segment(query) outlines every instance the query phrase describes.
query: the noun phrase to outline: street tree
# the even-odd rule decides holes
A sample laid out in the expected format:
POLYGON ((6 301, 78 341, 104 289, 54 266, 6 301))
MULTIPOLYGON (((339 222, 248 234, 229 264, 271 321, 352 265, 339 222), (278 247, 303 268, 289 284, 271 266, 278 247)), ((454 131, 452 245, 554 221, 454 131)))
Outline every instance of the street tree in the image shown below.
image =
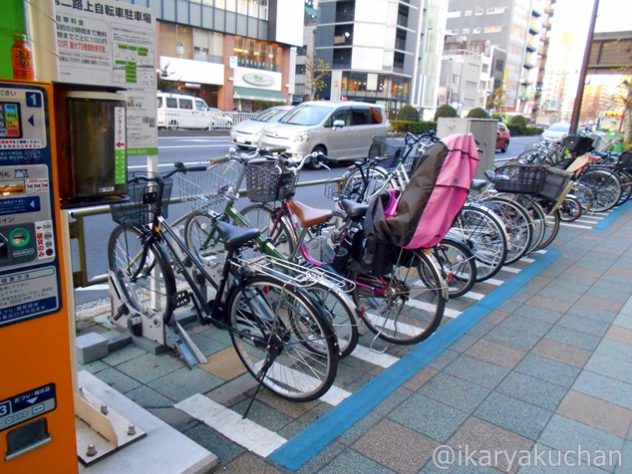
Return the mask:
POLYGON ((313 54, 307 55, 305 65, 306 82, 306 87, 309 93, 309 100, 317 100, 319 97, 319 92, 326 87, 325 77, 327 76, 331 67, 327 62, 320 58, 315 58, 313 54))
POLYGON ((621 83, 619 87, 622 92, 618 98, 623 104, 623 123, 624 143, 630 143, 632 140, 632 76, 631 76, 624 79, 621 83))
POLYGON ((499 111, 504 104, 505 98, 505 92, 503 88, 499 87, 492 92, 488 97, 486 103, 486 108, 489 110, 499 111))

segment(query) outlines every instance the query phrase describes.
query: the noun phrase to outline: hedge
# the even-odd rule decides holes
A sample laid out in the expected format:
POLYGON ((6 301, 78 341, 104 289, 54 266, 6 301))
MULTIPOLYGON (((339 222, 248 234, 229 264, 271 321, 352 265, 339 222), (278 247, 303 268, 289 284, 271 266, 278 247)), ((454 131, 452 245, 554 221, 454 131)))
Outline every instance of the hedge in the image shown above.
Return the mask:
POLYGON ((507 126, 510 131, 512 136, 531 136, 538 135, 542 134, 544 130, 539 127, 527 126, 525 127, 516 125, 508 124, 507 126))
POLYGON ((395 120, 391 120, 390 123, 391 127, 394 132, 401 133, 409 132, 417 134, 425 133, 431 130, 436 130, 437 123, 433 121, 417 121, 395 120))

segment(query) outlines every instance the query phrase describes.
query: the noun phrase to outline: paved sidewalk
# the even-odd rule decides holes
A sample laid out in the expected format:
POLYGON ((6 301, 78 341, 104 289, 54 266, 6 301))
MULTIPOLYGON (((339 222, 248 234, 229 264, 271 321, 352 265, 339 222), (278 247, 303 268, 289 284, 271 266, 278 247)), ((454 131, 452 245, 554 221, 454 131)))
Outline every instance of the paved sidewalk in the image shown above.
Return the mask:
MULTIPOLYGON (((627 204, 590 228, 563 227, 547 253, 524 261, 502 286, 476 285, 475 290, 485 296, 477 302, 453 303, 462 312, 423 344, 410 348, 392 347, 373 363, 353 357, 343 360, 336 384, 349 393, 341 403, 291 404, 265 393, 256 400, 248 419, 279 438, 281 447, 259 457, 215 429, 173 407, 199 394, 242 414, 253 382, 238 362, 224 334, 202 329, 193 337, 209 356, 209 366, 190 371, 171 355, 153 356, 131 346, 84 367, 219 456, 221 471, 232 472, 401 472, 594 472, 632 472, 632 205, 627 204)), ((372 338, 366 335, 361 340, 368 346, 372 338)))

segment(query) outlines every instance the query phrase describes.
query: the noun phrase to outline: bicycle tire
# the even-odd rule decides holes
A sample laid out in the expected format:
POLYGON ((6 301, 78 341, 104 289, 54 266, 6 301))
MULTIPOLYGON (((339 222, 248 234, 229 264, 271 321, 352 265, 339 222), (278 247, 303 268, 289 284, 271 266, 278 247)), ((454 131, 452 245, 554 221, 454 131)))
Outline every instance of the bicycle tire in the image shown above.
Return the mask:
POLYGON ((433 253, 438 261, 443 272, 444 280, 446 281, 450 298, 454 298, 462 296, 471 290, 476 282, 477 272, 475 260, 474 256, 469 247, 463 243, 450 237, 446 237, 433 249, 433 253))
POLYGON ((594 193, 591 188, 585 185, 580 182, 575 181, 571 190, 571 194, 577 198, 581 205, 583 213, 589 212, 593 212, 594 198, 594 193))
POLYGON ((561 220, 560 213, 560 209, 555 209, 552 213, 550 212, 545 214, 544 225, 545 232, 542 240, 536 248, 535 250, 541 250, 549 246, 554 240, 557 236, 559 232, 561 220))
POLYGON ((197 210, 186 219, 184 229, 184 239, 187 246, 191 251, 201 262, 205 263, 207 259, 211 259, 224 251, 224 246, 218 234, 213 231, 215 223, 213 217, 206 213, 197 210))
POLYGON ((598 212, 604 212, 613 208, 619 200, 621 193, 621 184, 614 174, 606 170, 600 169, 590 169, 581 175, 578 181, 590 187, 594 194, 594 198, 593 211, 598 212))
POLYGON ((481 205, 466 204, 458 215, 452 228, 456 231, 456 235, 469 246, 475 257, 477 264, 477 282, 481 282, 495 276, 504 264, 507 253, 507 237, 501 220, 489 209, 481 205))
POLYGON ((503 221, 508 237, 508 246, 507 255, 505 259, 505 264, 509 265, 514 263, 521 259, 527 252, 530 248, 533 237, 533 223, 527 211, 516 201, 501 197, 495 196, 484 202, 492 202, 492 207, 497 216, 503 221))
POLYGON ((581 204, 579 200, 575 197, 569 194, 560 205, 560 217, 563 222, 572 222, 576 220, 581 217, 583 212, 581 204))
POLYGON ((246 278, 232 288, 227 300, 226 313, 231 326, 231 339, 238 356, 250 374, 267 388, 281 397, 289 400, 305 402, 315 400, 324 394, 332 385, 337 371, 339 352, 334 331, 324 315, 305 292, 278 279, 262 275, 255 275, 246 278), (271 363, 269 369, 261 373, 267 362, 271 363))
POLYGON ((357 202, 368 202, 378 189, 380 189, 389 178, 388 174, 379 168, 364 169, 366 177, 363 176, 360 170, 356 169, 346 176, 341 188, 340 195, 340 199, 350 199, 357 202))
POLYGON ((365 288, 364 285, 356 285, 354 299, 357 306, 363 313, 363 320, 369 329, 380 338, 391 343, 405 345, 415 344, 428 338, 438 327, 443 317, 447 295, 446 283, 440 273, 438 262, 424 251, 402 251, 389 276, 379 278, 368 275, 356 275, 356 279, 367 282, 369 286, 385 289, 377 294, 374 290, 365 288), (386 282, 387 288, 383 288, 386 282))
POLYGON ((108 244, 108 261, 109 267, 117 280, 128 302, 145 316, 155 315, 160 317, 165 324, 169 323, 176 305, 174 296, 176 292, 176 285, 174 273, 168 263, 168 259, 164 250, 159 244, 153 243, 149 245, 143 243, 142 239, 145 233, 136 227, 118 225, 111 233, 108 244))
POLYGON ((259 229, 261 235, 269 239, 272 244, 280 253, 288 257, 292 255, 296 248, 296 237, 293 230, 283 215, 276 221, 276 210, 265 204, 258 203, 249 205, 243 208, 239 213, 248 220, 249 224, 253 227, 259 229))

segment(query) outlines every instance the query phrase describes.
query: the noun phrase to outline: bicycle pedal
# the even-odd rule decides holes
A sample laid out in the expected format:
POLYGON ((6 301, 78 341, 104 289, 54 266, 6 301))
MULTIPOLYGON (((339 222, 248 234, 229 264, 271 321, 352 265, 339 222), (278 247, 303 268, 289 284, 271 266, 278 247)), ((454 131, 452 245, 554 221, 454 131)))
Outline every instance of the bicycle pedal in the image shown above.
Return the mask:
POLYGON ((175 294, 175 302, 176 308, 179 308, 185 306, 189 304, 191 300, 190 294, 187 290, 183 290, 178 292, 175 294))

